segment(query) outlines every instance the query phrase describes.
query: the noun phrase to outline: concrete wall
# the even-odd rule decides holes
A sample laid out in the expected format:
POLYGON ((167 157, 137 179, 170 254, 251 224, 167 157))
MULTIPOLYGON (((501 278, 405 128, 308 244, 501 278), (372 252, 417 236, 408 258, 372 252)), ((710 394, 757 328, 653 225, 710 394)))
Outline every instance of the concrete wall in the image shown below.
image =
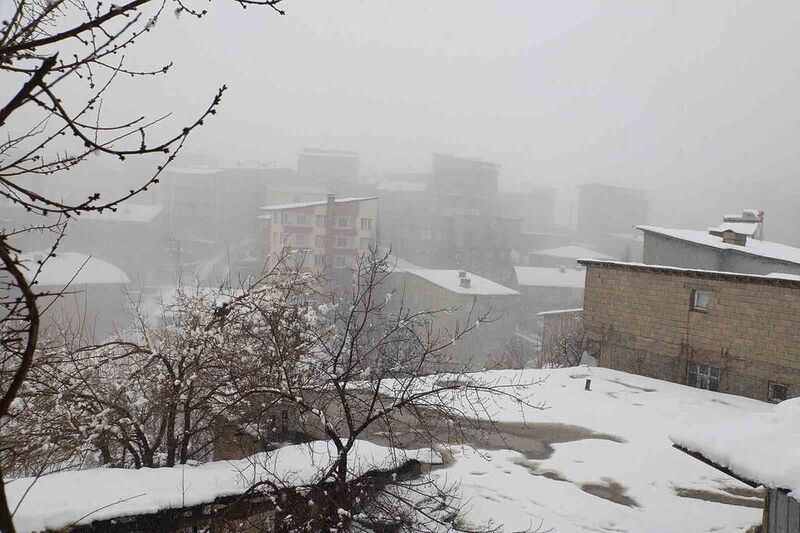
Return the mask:
POLYGON ((412 312, 433 309, 458 308, 452 313, 441 313, 430 319, 430 325, 433 333, 439 335, 441 342, 448 342, 450 335, 457 329, 462 330, 473 325, 477 319, 489 310, 492 322, 485 322, 459 340, 447 350, 455 368, 466 366, 475 371, 485 367, 490 356, 501 352, 505 344, 513 339, 519 295, 489 296, 474 296, 452 292, 413 274, 405 274, 401 293, 405 299, 404 303, 412 312))
POLYGON ((767 274, 777 272, 796 274, 800 274, 800 265, 740 252, 734 249, 718 249, 689 242, 645 231, 642 263, 654 265, 673 266, 684 268, 698 269, 755 274, 767 274))
POLYGON ((591 338, 601 344, 598 365, 685 384, 688 364, 706 363, 721 368, 720 391, 766 400, 770 381, 787 384, 789 396, 800 396, 800 282, 665 271, 644 267, 590 264, 587 268, 584 308, 584 325, 591 338), (710 293, 708 313, 690 310, 691 295, 694 289, 710 293))
POLYGON ((710 270, 722 270, 721 250, 687 242, 648 232, 644 232, 644 240, 642 262, 646 264, 710 270))

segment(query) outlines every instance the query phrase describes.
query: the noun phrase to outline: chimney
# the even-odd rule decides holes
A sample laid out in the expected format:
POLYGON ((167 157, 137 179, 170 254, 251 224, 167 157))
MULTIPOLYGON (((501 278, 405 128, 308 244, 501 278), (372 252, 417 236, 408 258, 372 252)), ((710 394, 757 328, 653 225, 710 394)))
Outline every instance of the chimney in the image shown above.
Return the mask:
POLYGON ((459 278, 466 278, 467 276, 467 272, 464 270, 459 270, 458 274, 459 278))
POLYGON ((471 279, 466 277, 460 277, 460 287, 465 288, 470 288, 471 284, 471 279))
POLYGON ((335 195, 333 194, 327 194, 327 204, 328 214, 329 216, 333 214, 333 209, 335 202, 335 195))
POLYGON ((746 234, 737 233, 731 230, 725 230, 721 235, 724 243, 740 246, 746 246, 747 236, 746 234))

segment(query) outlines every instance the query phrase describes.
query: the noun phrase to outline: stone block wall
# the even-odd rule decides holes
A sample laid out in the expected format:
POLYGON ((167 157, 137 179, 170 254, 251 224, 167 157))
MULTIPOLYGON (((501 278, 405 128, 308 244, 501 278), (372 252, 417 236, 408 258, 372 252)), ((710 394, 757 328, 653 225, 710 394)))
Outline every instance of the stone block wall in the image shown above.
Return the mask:
POLYGON ((706 363, 721 369, 719 391, 766 400, 770 381, 787 385, 789 397, 800 396, 800 281, 687 270, 674 270, 645 265, 618 263, 587 262, 584 308, 584 325, 591 338, 600 343, 599 365, 685 384, 688 364, 706 363), (691 302, 694 289, 705 292, 711 296, 707 312, 692 310, 691 302))

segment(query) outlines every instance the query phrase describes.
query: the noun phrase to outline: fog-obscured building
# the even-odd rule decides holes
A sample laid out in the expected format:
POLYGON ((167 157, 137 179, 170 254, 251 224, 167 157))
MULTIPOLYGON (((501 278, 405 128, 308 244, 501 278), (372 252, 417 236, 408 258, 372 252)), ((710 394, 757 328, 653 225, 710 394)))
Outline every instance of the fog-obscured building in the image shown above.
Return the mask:
POLYGON ((440 343, 448 343, 456 336, 456 332, 474 326, 488 312, 490 320, 477 324, 476 328, 445 349, 452 362, 452 367, 476 370, 486 367, 491 356, 501 353, 514 338, 515 326, 515 317, 518 312, 519 292, 469 272, 449 269, 406 269, 402 274, 401 292, 405 304, 411 312, 434 310, 456 309, 451 312, 440 312, 431 318, 431 331, 440 338, 440 343))
POLYGON ((589 248, 576 244, 569 245, 530 252, 523 261, 527 266, 546 267, 556 268, 563 267, 573 269, 577 266, 577 259, 588 258, 603 260, 614 260, 615 258, 589 248))
POLYGON ((579 192, 577 230, 581 235, 599 235, 609 233, 630 234, 635 224, 641 224, 647 222, 648 204, 645 194, 640 190, 632 188, 614 186, 597 183, 581 185, 579 192))
POLYGON ((298 182, 305 185, 321 185, 326 187, 336 194, 341 194, 349 192, 348 188, 356 185, 359 179, 360 171, 360 158, 356 152, 332 150, 326 150, 314 148, 306 148, 298 154, 297 171, 298 182))
POLYGON ((535 337, 540 334, 541 323, 538 315, 542 312, 563 309, 572 309, 581 307, 583 303, 584 281, 585 272, 583 268, 547 267, 537 267, 515 266, 514 268, 518 290, 521 294, 520 301, 520 313, 518 322, 520 331, 528 337, 535 337))

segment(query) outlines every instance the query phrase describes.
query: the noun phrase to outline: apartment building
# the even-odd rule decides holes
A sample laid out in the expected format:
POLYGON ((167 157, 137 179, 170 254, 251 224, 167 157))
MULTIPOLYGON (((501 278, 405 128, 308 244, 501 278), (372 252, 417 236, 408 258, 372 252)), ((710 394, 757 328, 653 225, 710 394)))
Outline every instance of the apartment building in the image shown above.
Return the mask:
POLYGON ((329 194, 326 200, 265 206, 260 219, 264 222, 265 252, 271 261, 283 251, 288 249, 305 250, 303 268, 318 272, 324 271, 332 289, 352 279, 352 269, 358 256, 366 253, 377 244, 378 197, 348 198, 338 199, 329 194))

